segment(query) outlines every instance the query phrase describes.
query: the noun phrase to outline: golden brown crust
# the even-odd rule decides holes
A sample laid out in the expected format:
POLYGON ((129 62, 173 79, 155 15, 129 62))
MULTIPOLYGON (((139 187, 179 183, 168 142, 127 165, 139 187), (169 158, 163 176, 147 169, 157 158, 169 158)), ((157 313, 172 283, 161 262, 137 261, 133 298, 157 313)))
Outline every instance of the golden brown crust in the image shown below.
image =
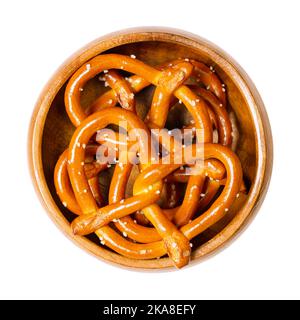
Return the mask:
MULTIPOLYGON (((168 254, 179 269, 188 263, 191 252, 190 240, 224 217, 242 187, 242 170, 238 157, 230 150, 232 130, 226 107, 226 90, 215 73, 203 63, 194 60, 180 59, 156 68, 151 67, 136 59, 115 54, 97 56, 77 70, 68 83, 65 94, 66 109, 70 119, 77 128, 73 135, 68 149, 62 154, 57 163, 54 174, 55 186, 62 202, 73 212, 79 215, 71 224, 74 234, 83 235, 96 232, 102 244, 122 255, 135 259, 152 259, 168 254), (194 176, 181 175, 182 166, 192 167, 187 158, 176 164, 153 163, 148 156, 147 161, 139 166, 140 172, 134 183, 132 196, 125 199, 125 191, 133 164, 116 162, 106 206, 99 188, 98 173, 110 166, 93 161, 92 142, 96 141, 101 144, 107 142, 103 137, 94 135, 100 130, 110 125, 122 126, 122 122, 127 121, 125 130, 142 129, 150 139, 150 128, 161 129, 165 127, 170 106, 178 100, 185 105, 192 117, 192 121, 188 127, 202 130, 201 143, 184 146, 194 154, 199 151, 203 164, 194 176), (98 98, 85 112, 80 105, 80 93, 87 81, 104 71, 103 79, 111 89, 98 98), (150 109, 144 123, 135 113, 135 94, 151 84, 156 87, 150 109), (179 206, 174 205, 179 188, 173 181, 188 183, 182 202, 179 206), (214 199, 222 182, 225 184, 221 193, 203 214, 192 220, 197 210, 204 208, 214 199), (157 203, 167 186, 172 191, 164 195, 166 206, 162 209, 157 203), (188 86, 184 84, 190 77, 194 77, 199 85, 188 86), (126 79, 119 74, 117 68, 134 74, 126 79), (213 143, 213 127, 218 131, 218 143, 213 143), (112 222, 118 231, 111 228, 112 222), (136 220, 132 219, 131 214, 135 214, 136 220), (115 107, 118 103, 123 109, 115 107), (87 156, 90 160, 86 164, 87 156)), ((122 151, 121 144, 129 145, 120 133, 115 140, 108 141, 107 148, 116 149, 118 159, 129 158, 133 155, 122 151)), ((175 157, 182 145, 172 136, 168 143, 164 146, 171 158, 175 157)), ((149 145, 145 145, 137 130, 139 141, 138 151, 142 157, 149 145)), ((159 144, 163 137, 157 137, 159 144)))

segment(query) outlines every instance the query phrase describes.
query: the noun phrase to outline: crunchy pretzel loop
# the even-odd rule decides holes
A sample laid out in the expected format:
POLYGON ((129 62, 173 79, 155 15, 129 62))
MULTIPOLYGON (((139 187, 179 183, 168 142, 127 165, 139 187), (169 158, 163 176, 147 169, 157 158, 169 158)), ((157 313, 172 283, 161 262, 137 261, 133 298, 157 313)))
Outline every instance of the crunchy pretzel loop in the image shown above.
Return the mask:
MULTIPOLYGON (((213 69, 198 61, 190 59, 179 59, 154 68, 132 57, 115 54, 103 54, 95 57, 76 71, 69 81, 65 93, 66 110, 71 121, 77 127, 67 148, 58 159, 54 174, 55 187, 63 205, 78 216, 71 224, 74 234, 83 235, 95 232, 101 243, 121 255, 134 259, 155 259, 168 254, 176 267, 181 268, 189 262, 191 251, 190 240, 206 230, 225 216, 242 188, 242 168, 237 155, 231 150, 232 136, 232 128, 226 108, 226 90, 213 69), (184 145, 175 136, 166 141, 162 138, 169 133, 164 131, 155 137, 163 150, 155 163, 146 151, 151 149, 150 136, 150 129, 164 129, 170 109, 178 103, 185 105, 191 116, 190 122, 185 125, 195 135, 196 129, 201 129, 201 143, 184 145), (100 163, 95 160, 95 155, 99 146, 104 147, 106 153, 115 149, 117 157, 107 199, 101 194, 99 186, 99 174, 110 167, 110 163, 100 163), (81 107, 80 97, 87 81, 98 75, 110 89, 100 96, 85 110, 81 107), (146 87, 151 85, 155 86, 151 105, 144 121, 136 115, 136 95, 146 87), (127 152, 132 144, 126 137, 126 133, 116 133, 115 138, 109 139, 98 131, 110 125, 124 126, 125 131, 134 130, 138 143, 138 150, 127 152), (191 175, 183 174, 186 167, 193 168, 188 159, 182 159, 179 163, 174 161, 176 155, 183 147, 192 155, 201 155, 198 160, 203 160, 202 165, 191 175), (131 196, 126 195, 126 188, 134 166, 130 161, 122 163, 122 159, 130 160, 134 154, 145 160, 138 165, 139 171, 135 179, 131 196), (164 164, 163 160, 167 155, 171 159, 170 164, 164 164), (123 70, 132 74, 128 79, 123 76, 123 70), (181 200, 182 184, 187 184, 181 200), (144 132, 147 139, 142 136, 140 132, 144 132)), ((185 138, 185 130, 181 128, 185 138)))

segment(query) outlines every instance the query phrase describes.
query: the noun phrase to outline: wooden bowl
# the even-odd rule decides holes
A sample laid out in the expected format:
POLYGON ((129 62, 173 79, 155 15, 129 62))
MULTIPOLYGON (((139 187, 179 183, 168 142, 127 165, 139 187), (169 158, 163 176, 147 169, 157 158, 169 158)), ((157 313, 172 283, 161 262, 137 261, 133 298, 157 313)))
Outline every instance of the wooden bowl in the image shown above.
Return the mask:
MULTIPOLYGON (((74 236, 70 228, 70 222, 75 217, 61 203, 56 194, 53 178, 54 168, 58 157, 68 145, 74 129, 66 114, 63 97, 66 84, 71 76, 82 64, 99 54, 106 52, 120 53, 128 55, 134 54, 141 60, 153 66, 180 57, 193 58, 214 66, 217 73, 226 85, 229 103, 237 119, 237 125, 239 132, 239 138, 236 151, 240 158, 249 192, 237 200, 226 217, 216 225, 197 237, 191 259, 191 263, 201 260, 227 244, 247 225, 259 208, 265 196, 270 179, 272 167, 272 138, 268 118, 262 101, 254 85, 245 72, 230 56, 210 42, 192 34, 172 29, 156 28, 145 28, 141 29, 132 29, 110 34, 93 41, 68 59, 51 78, 40 95, 34 110, 30 125, 28 145, 30 170, 35 187, 41 201, 51 218, 64 233, 75 243, 90 253, 106 261, 127 267, 147 269, 159 269, 174 266, 169 258, 165 258, 150 260, 133 260, 119 255, 98 244, 98 239, 92 235, 87 237, 74 236)), ((95 79, 88 82, 82 101, 82 105, 87 105, 99 95, 103 89, 95 79)), ((137 108, 141 113, 143 104, 139 101, 137 108)), ((142 99, 148 99, 146 93, 142 99)))

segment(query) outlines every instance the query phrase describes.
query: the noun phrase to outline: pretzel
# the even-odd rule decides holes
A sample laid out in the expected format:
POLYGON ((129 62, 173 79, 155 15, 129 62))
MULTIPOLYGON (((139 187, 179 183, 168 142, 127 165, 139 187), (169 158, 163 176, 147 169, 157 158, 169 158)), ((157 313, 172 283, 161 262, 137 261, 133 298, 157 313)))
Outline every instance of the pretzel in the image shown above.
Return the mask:
MULTIPOLYGON (((224 108, 219 108, 225 106, 226 102, 224 91, 225 91, 219 79, 215 76, 211 70, 204 65, 191 59, 192 63, 197 66, 196 70, 194 73, 198 79, 204 80, 204 84, 208 87, 213 90, 216 95, 221 97, 222 100, 220 101, 210 92, 198 87, 195 87, 197 93, 207 101, 208 101, 217 115, 217 118, 213 112, 212 114, 210 107, 208 109, 211 119, 215 126, 219 128, 220 143, 227 145, 231 145, 231 125, 227 113, 224 108), (210 81, 211 78, 214 81, 210 81)), ((188 220, 195 208, 186 201, 186 205, 183 208, 180 213, 177 214, 177 220, 188 220), (185 218, 180 217, 185 209, 186 207, 190 211, 185 214, 185 218)), ((139 90, 148 84, 147 82, 137 81, 137 77, 133 78, 132 76, 132 87, 135 92, 139 90), (138 84, 139 86, 135 85, 138 84)), ((188 187, 189 189, 193 187, 194 184, 201 184, 201 178, 193 177, 188 187)), ((168 65, 176 64, 176 61, 168 65)), ((163 107, 163 111, 168 109, 163 107)), ((97 100, 94 105, 95 107, 97 104, 97 100)), ((153 105, 156 103, 153 99, 153 105)), ((159 114, 159 110, 157 113, 159 114)))
MULTIPOLYGON (((168 79, 164 79, 169 77, 170 79, 170 74, 173 74, 173 80, 172 84, 174 85, 175 81, 174 80, 174 74, 178 77, 182 77, 182 72, 184 72, 185 71, 180 70, 176 73, 177 72, 172 72, 169 70, 165 70, 163 75, 160 77, 165 81, 160 81, 160 86, 158 87, 162 89, 165 91, 172 91, 172 88, 168 88, 170 87, 170 80, 169 82, 168 79), (166 84, 167 84, 169 87, 166 87, 166 84)), ((114 74, 110 74, 110 76, 109 77, 105 76, 106 79, 113 79, 112 84, 121 83, 122 81, 115 72, 114 74)), ((159 90, 156 91, 157 95, 161 97, 164 92, 160 92, 163 90, 158 91, 159 90)), ((190 65, 184 62, 183 61, 182 65, 185 65, 185 67, 190 67, 190 65)), ((174 66, 175 71, 179 70, 178 64, 174 66)), ((190 70, 185 72, 186 74, 190 72, 191 72, 191 67, 190 70)), ((115 98, 119 95, 115 94, 115 98)), ((152 104, 156 104, 155 100, 152 104)), ((126 95, 128 96, 131 94, 129 93, 126 95)), ((165 115, 164 119, 165 117, 166 119, 166 113, 165 115)), ((167 103, 166 100, 165 103, 167 103)))
MULTIPOLYGON (((173 70, 170 70, 171 68, 164 70, 160 76, 160 80, 159 87, 164 91, 170 91, 175 90, 170 86, 176 85, 176 81, 173 80, 177 78, 179 82, 184 80, 183 74, 187 74, 192 71, 190 64, 183 62, 178 62, 178 64, 175 64, 173 70), (191 70, 183 70, 183 68, 180 69, 180 65, 184 66, 191 70)), ((122 98, 127 98, 133 95, 128 88, 126 84, 117 74, 112 71, 105 76, 105 78, 113 88, 115 92, 111 93, 108 100, 112 105, 115 101, 112 98, 122 100, 122 98), (122 83, 123 87, 120 85, 122 83)), ((66 103, 67 111, 73 124, 78 125, 84 117, 83 113, 80 107, 80 103, 75 99, 73 94, 71 95, 66 95, 66 103)), ((157 111, 159 112, 165 110, 165 106, 170 101, 164 101, 162 105, 162 100, 160 102, 161 109, 157 111)), ((84 75, 88 72, 83 72, 81 76, 77 80, 83 81, 84 75)), ((67 90, 72 93, 74 89, 68 85, 67 90)), ((157 96, 161 95, 163 92, 160 91, 156 91, 157 96)), ((91 65, 87 64, 87 69, 89 69, 91 65)), ((165 117, 160 116, 163 120, 166 116, 165 113, 165 117)), ((75 83, 78 87, 78 82, 73 82, 75 83)), ((123 63, 128 63, 127 61, 123 61, 123 63)), ((79 91, 83 88, 79 87, 79 91)), ((127 101, 126 105, 130 105, 127 101)))
MULTIPOLYGON (((204 86, 210 91, 215 94, 215 96, 220 98, 220 104, 226 108, 226 100, 225 89, 218 77, 214 74, 215 72, 213 68, 209 68, 204 64, 200 62, 191 59, 180 59, 175 61, 169 62, 157 67, 158 69, 162 69, 167 66, 171 66, 183 60, 184 61, 186 60, 192 64, 197 66, 193 73, 197 80, 197 82, 203 82, 204 86)), ((94 102, 90 108, 90 112, 95 112, 100 110, 106 107, 109 107, 117 102, 117 95, 114 90, 110 90, 98 98, 94 102), (112 102, 110 103, 107 102, 112 100, 112 102)), ((151 84, 151 83, 142 77, 140 76, 134 75, 126 79, 130 85, 133 92, 137 93, 143 89, 151 84)), ((104 82, 107 78, 103 78, 104 82)), ((74 126, 75 125, 73 121, 74 126)))
MULTIPOLYGON (((72 123, 77 127, 68 148, 59 159, 54 172, 56 190, 61 200, 73 213, 81 215, 71 223, 74 234, 83 235, 95 232, 103 244, 120 254, 135 259, 152 259, 168 254, 178 268, 182 267, 188 263, 191 250, 189 241, 221 219, 226 214, 242 186, 242 169, 238 158, 228 147, 231 143, 231 125, 226 109, 226 99, 224 87, 212 70, 205 65, 194 60, 180 59, 156 68, 151 67, 136 59, 115 54, 107 54, 96 57, 77 70, 68 83, 65 95, 66 110, 72 123), (149 139, 150 134, 149 129, 164 129, 169 109, 178 100, 187 107, 193 119, 188 127, 203 130, 201 146, 193 144, 185 147, 193 154, 197 151, 203 152, 203 166, 197 175, 187 178, 187 188, 183 202, 179 207, 161 209, 156 203, 170 179, 175 176, 183 165, 191 166, 186 160, 175 164, 151 163, 152 159, 144 151, 152 148, 150 144, 143 141, 143 137, 136 133, 139 140, 137 151, 145 161, 139 165, 140 172, 135 181, 132 196, 125 199, 125 190, 132 167, 131 163, 116 163, 109 190, 108 205, 103 206, 104 201, 99 190, 97 174, 111 165, 105 163, 100 164, 94 161, 86 163, 87 150, 91 141, 95 140, 101 144, 105 141, 106 147, 116 149, 118 158, 132 158, 132 153, 123 152, 121 146, 122 134, 108 144, 106 140, 95 136, 98 130, 105 128, 109 124, 119 125, 126 120, 127 129, 142 129, 149 139), (101 96, 85 111, 80 106, 80 94, 86 82, 97 75, 104 70, 104 81, 112 88, 101 96), (156 86, 151 106, 144 123, 135 113, 135 94, 150 84, 156 86), (220 186, 220 181, 224 181, 225 185, 221 194, 206 211, 196 218, 190 221, 205 199, 213 199, 220 186), (137 212, 142 213, 155 228, 146 227, 135 222, 129 215, 137 212), (206 86, 206 90, 198 86, 183 84, 192 77, 206 86), (124 70, 136 74, 125 79, 114 69, 124 70), (213 126, 217 130, 219 144, 213 144, 213 126), (207 185, 206 196, 202 197, 203 185, 207 185), (110 227, 113 222, 122 235, 110 227), (115 107, 118 103, 123 109, 115 107)), ((180 143, 173 136, 165 147, 169 156, 174 159, 180 143)), ((162 142, 159 136, 158 143, 162 142)), ((125 142, 128 148, 130 143, 125 142)))
MULTIPOLYGON (((221 84, 218 78, 205 65, 193 60, 190 61, 197 67, 194 73, 197 78, 204 80, 204 84, 212 90, 216 95, 221 97, 222 103, 218 102, 214 96, 208 94, 202 93, 202 96, 211 103, 213 107, 217 112, 219 116, 219 121, 213 116, 211 111, 212 110, 208 109, 211 119, 214 123, 218 122, 220 127, 225 127, 223 131, 221 131, 220 136, 220 140, 226 145, 230 144, 231 140, 230 122, 228 120, 228 116, 226 119, 226 112, 219 111, 219 106, 225 105, 226 101, 224 93, 224 89, 221 84), (222 141, 226 138, 225 142, 222 141)), ((113 91, 108 92, 101 97, 93 104, 94 110, 100 110, 103 106, 107 106, 107 103, 105 103, 105 97, 108 98, 111 104, 115 104, 118 96, 119 95, 113 91), (113 102, 113 98, 115 98, 113 102)), ((138 78, 137 76, 133 76, 127 80, 129 80, 133 91, 137 92, 142 89, 150 83, 142 78, 138 78)), ((117 83, 124 83, 124 81, 122 82, 120 77, 115 72, 109 71, 109 76, 105 76, 104 80, 109 79, 113 79, 112 84, 117 83)), ((161 111, 167 110, 167 108, 161 105, 160 110, 155 109, 161 118, 166 118, 161 116, 161 111)), ((177 60, 179 61, 168 64, 168 66, 172 66, 181 61, 182 60, 177 60)), ((196 177, 195 182, 191 182, 191 186, 195 183, 200 183, 196 177)), ((124 91, 128 91, 127 85, 124 91)), ((153 105, 157 103, 154 100, 153 105)), ((159 122, 155 124, 159 126, 159 122)), ((191 212, 193 207, 188 207, 191 208, 191 212)))
MULTIPOLYGON (((178 85, 183 82, 182 73, 186 73, 186 77, 190 74, 192 70, 190 65, 186 63, 178 63, 173 69, 167 68, 163 73, 160 79, 159 84, 154 96, 153 103, 154 106, 164 104, 167 108, 169 101, 172 97, 170 93, 175 90, 178 85), (160 101, 158 102, 156 101, 156 97, 159 97, 160 101), (172 81, 171 83, 170 78, 172 81)), ((145 240, 145 230, 131 230, 134 229, 139 229, 133 225, 131 219, 127 217, 126 221, 122 220, 117 222, 116 226, 120 231, 125 232, 129 232, 129 237, 141 242, 150 241, 146 238, 145 240), (129 224, 128 228, 124 228, 125 223, 129 224), (132 231, 138 234, 138 237, 135 237, 132 231)), ((116 180, 119 186, 122 179, 122 172, 118 175, 120 176, 116 175, 118 168, 117 166, 111 183, 110 194, 111 196, 111 190, 116 193, 122 193, 122 191, 118 191, 118 188, 114 186, 116 180)), ((106 74, 105 78, 113 79, 112 83, 122 83, 122 80, 120 76, 114 72, 112 75, 111 71, 106 74)), ((165 115, 158 115, 161 121, 165 122, 167 114, 165 111, 165 115)), ((130 166, 127 165, 122 171, 126 172, 130 172, 130 166)), ((114 202, 116 201, 114 197, 109 196, 110 202, 114 202)), ((126 175, 128 179, 128 174, 123 175, 124 184, 126 182, 126 175)), ((159 124, 152 122, 152 127, 154 124, 159 127, 159 124)), ((132 94, 127 94, 128 97, 132 94)), ((157 207, 155 211, 158 211, 157 207)), ((150 234, 154 233, 150 231, 150 234)), ((127 106, 129 104, 126 102, 127 106)), ((147 117, 150 119, 150 116, 147 117)), ((120 86, 118 89, 120 90, 120 86)), ((153 241, 153 235, 152 238, 153 241)))

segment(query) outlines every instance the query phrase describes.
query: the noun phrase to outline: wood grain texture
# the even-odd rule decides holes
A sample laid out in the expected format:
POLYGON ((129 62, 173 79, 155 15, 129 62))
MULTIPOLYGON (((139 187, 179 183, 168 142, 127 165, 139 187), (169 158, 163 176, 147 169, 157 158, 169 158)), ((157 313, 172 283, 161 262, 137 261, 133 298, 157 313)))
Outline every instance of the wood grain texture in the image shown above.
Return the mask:
MULTIPOLYGON (((79 246, 97 257, 120 266, 143 269, 159 269, 173 267, 172 262, 167 258, 156 260, 134 260, 121 256, 98 245, 98 239, 93 236, 86 237, 74 236, 70 228, 70 222, 75 216, 62 206, 56 194, 53 181, 53 173, 55 164, 59 156, 68 144, 74 129, 65 112, 63 97, 66 83, 70 77, 82 64, 99 54, 106 52, 126 54, 135 54, 137 58, 153 66, 180 57, 194 58, 213 66, 218 74, 226 85, 229 103, 237 119, 237 124, 240 136, 237 148, 237 153, 241 160, 246 181, 249 188, 248 194, 237 199, 227 216, 218 223, 195 239, 191 265, 214 253, 219 249, 230 243, 250 221, 258 210, 266 194, 271 176, 273 151, 271 131, 267 115, 262 101, 254 85, 246 73, 230 56, 213 44, 198 36, 174 29, 154 28, 139 28, 126 30, 110 34, 92 42, 69 58, 56 72, 49 81, 42 92, 36 104, 32 117, 29 131, 28 144, 29 166, 35 188, 42 203, 51 218, 63 232, 79 246)), ((87 105, 103 92, 103 88, 97 79, 92 79, 86 86, 82 99, 83 107, 87 105)), ((152 90, 148 88, 139 98, 137 105, 138 114, 142 115, 146 113, 145 105, 149 105, 152 90)), ((103 183, 103 193, 107 188, 107 184, 109 173, 100 178, 103 183)), ((172 116, 168 123, 172 126, 172 116)))

